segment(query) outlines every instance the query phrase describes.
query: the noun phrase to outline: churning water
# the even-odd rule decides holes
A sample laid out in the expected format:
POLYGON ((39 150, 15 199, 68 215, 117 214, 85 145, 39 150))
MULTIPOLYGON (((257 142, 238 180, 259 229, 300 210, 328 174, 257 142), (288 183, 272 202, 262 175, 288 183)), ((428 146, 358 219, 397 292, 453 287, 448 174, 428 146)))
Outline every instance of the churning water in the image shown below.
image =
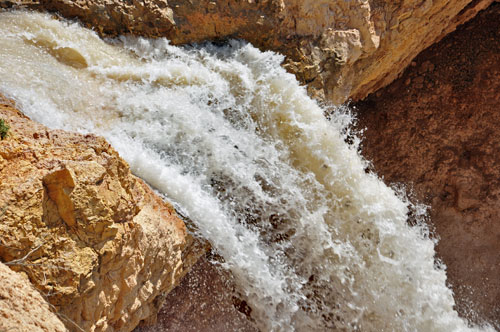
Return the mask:
MULTIPOLYGON (((194 221, 199 233, 206 238, 224 259, 224 266, 232 272, 240 292, 252 309, 253 317, 262 331, 464 331, 489 329, 468 327, 453 309, 454 302, 443 267, 435 262, 434 244, 422 222, 408 226, 409 204, 373 174, 365 172, 367 164, 357 151, 357 142, 346 144, 350 119, 348 110, 336 109, 327 121, 323 109, 310 99, 294 77, 280 67, 282 56, 269 52, 262 52, 245 42, 233 41, 224 46, 173 47, 165 39, 151 40, 126 37, 104 42, 96 34, 77 25, 61 22, 43 14, 19 12, 0 13, 0 93, 14 99, 26 114, 49 127, 96 133, 105 137, 129 163, 132 170, 176 203, 181 211, 194 221)), ((423 214, 417 207, 413 214, 423 214)))

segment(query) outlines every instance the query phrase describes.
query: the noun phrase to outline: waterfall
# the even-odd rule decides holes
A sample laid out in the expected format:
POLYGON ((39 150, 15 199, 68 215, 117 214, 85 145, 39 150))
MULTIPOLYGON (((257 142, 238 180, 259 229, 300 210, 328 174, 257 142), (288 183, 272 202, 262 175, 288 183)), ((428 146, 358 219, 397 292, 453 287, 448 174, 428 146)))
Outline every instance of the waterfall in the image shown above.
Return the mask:
POLYGON ((263 52, 243 41, 231 41, 223 46, 206 45, 174 47, 166 40, 125 37, 104 41, 93 32, 76 24, 57 20, 47 14, 3 11, 0 15, 0 93, 14 99, 25 114, 49 127, 103 135, 129 164, 133 172, 148 182, 193 221, 199 235, 208 240, 223 260, 223 266, 231 272, 241 295, 252 309, 252 315, 261 331, 493 331, 488 327, 472 327, 455 312, 453 294, 447 286, 444 266, 435 260, 434 243, 425 224, 425 209, 411 204, 399 193, 388 187, 374 174, 366 171, 368 164, 358 153, 358 140, 350 131, 351 116, 348 107, 325 109, 308 97, 304 88, 280 66, 283 56, 272 52, 263 52), (408 214, 416 216, 414 222, 408 223, 408 214))

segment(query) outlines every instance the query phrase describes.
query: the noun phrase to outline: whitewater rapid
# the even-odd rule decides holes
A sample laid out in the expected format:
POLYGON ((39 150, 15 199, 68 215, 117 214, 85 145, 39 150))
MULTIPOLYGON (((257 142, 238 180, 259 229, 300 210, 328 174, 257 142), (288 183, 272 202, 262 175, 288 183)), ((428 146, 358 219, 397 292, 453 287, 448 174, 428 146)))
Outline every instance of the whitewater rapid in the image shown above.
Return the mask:
POLYGON ((193 221, 198 233, 212 244, 234 277, 240 294, 251 307, 253 319, 262 331, 494 331, 487 327, 470 327, 454 310, 453 294, 447 286, 444 266, 435 260, 434 244, 424 223, 425 209, 411 204, 367 170, 368 164, 358 153, 358 141, 349 130, 351 118, 347 107, 325 110, 309 97, 293 76, 280 67, 283 57, 271 52, 263 52, 242 41, 230 41, 224 46, 205 45, 178 48, 170 45, 166 39, 153 40, 125 37, 104 42, 93 32, 73 23, 62 22, 45 14, 3 11, 0 15, 0 93, 12 98, 27 116, 52 128, 94 133, 104 136, 130 165, 132 170, 177 205, 179 211, 193 221), (409 210, 415 217, 414 226, 408 226, 409 210), (329 122, 324 115, 332 111, 329 122))

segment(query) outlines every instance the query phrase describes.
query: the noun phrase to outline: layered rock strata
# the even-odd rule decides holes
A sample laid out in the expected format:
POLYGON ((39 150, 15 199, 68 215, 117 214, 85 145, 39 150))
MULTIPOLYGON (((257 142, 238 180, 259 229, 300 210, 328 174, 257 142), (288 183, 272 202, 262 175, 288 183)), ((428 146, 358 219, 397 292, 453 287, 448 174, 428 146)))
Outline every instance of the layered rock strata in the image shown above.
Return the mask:
POLYGON ((393 81, 419 52, 439 40, 462 23, 473 17, 478 11, 487 7, 494 0, 362 0, 344 1, 322 0, 225 0, 221 1, 199 0, 159 0, 129 1, 97 0, 41 0, 37 1, 16 1, 22 4, 46 10, 56 11, 67 18, 77 18, 103 34, 112 35, 131 33, 144 36, 167 37, 175 44, 179 44, 233 38, 242 38, 264 49, 278 51, 288 56, 285 65, 301 81, 308 84, 310 94, 335 103, 342 103, 349 98, 360 99, 393 81))
POLYGON ((187 233, 184 223, 177 217, 172 207, 164 202, 142 181, 131 174, 127 165, 103 138, 49 129, 33 122, 9 105, 9 101, 2 99, 0 105, 0 116, 11 127, 7 138, 0 142, 0 261, 15 271, 25 274, 36 288, 57 312, 68 329, 72 331, 131 331, 141 320, 154 320, 166 292, 170 291, 200 254, 193 246, 193 240, 187 233))
POLYGON ((360 128, 367 128, 364 135, 363 152, 372 161, 376 172, 389 183, 407 183, 420 201, 430 205, 430 219, 440 240, 437 247, 438 256, 447 266, 448 281, 454 291, 458 309, 461 314, 474 321, 488 321, 500 330, 500 160, 498 153, 500 148, 500 4, 494 4, 476 18, 418 56, 402 77, 386 88, 376 93, 357 106, 360 120, 360 128))

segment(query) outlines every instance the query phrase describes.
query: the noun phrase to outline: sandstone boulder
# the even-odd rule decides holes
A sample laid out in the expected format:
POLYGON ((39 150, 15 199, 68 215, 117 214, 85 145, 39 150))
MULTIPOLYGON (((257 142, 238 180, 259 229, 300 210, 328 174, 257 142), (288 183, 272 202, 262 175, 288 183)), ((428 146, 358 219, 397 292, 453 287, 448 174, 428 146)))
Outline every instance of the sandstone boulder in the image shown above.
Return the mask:
POLYGON ((32 286, 28 280, 1 263, 0 264, 0 331, 22 331, 45 332, 60 332, 67 331, 64 325, 50 309, 48 304, 42 297, 32 286))
POLYGON ((176 215, 172 207, 164 202, 142 181, 131 174, 127 165, 104 139, 91 135, 84 135, 49 129, 33 122, 9 105, 9 101, 1 100, 0 115, 11 127, 8 137, 0 142, 0 260, 14 270, 26 275, 34 286, 57 311, 67 328, 73 331, 130 331, 142 320, 154 320, 165 293, 171 290, 199 255, 183 223, 176 215))

